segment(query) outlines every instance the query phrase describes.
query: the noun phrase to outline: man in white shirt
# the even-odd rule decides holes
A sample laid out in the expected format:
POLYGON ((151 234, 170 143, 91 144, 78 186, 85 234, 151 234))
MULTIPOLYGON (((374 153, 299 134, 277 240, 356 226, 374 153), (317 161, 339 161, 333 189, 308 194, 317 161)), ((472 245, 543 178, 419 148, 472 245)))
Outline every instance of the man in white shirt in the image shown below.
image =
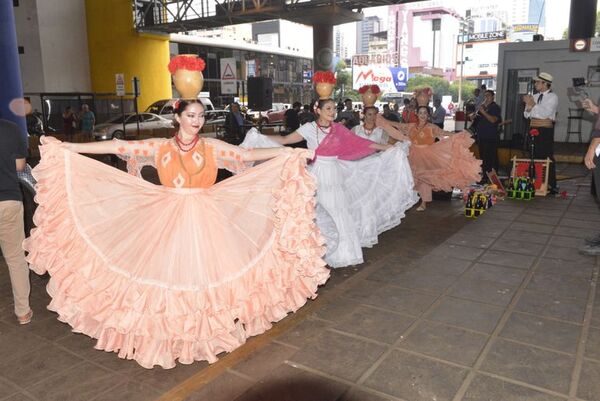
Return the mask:
POLYGON ((552 162, 549 169, 548 186, 550 194, 554 194, 558 193, 558 189, 556 181, 556 172, 554 156, 554 127, 558 105, 558 98, 556 94, 551 91, 553 76, 545 72, 541 72, 534 80, 534 86, 537 93, 533 95, 526 95, 522 98, 525 104, 524 117, 530 119, 530 128, 535 128, 539 131, 540 135, 535 138, 534 159, 544 159, 549 158, 552 162))

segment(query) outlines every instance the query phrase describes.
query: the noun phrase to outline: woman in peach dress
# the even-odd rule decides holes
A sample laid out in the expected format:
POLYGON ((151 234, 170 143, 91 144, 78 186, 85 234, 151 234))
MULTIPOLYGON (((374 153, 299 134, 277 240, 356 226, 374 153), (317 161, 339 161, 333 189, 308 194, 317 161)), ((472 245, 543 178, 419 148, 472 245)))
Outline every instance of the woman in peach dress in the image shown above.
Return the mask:
POLYGON ((419 194, 422 202, 416 210, 421 211, 426 210, 427 203, 432 201, 432 190, 451 191, 454 187, 463 188, 480 180, 481 161, 476 159, 469 149, 473 142, 468 132, 452 133, 448 132, 429 122, 430 112, 428 106, 419 106, 417 110, 418 122, 406 124, 391 122, 378 115, 377 122, 391 137, 400 139, 404 138, 404 134, 408 135, 412 144, 410 148, 409 160, 415 183, 415 189, 419 194))
POLYGON ((219 353, 236 349, 250 336, 259 334, 316 295, 317 287, 328 279, 329 273, 322 258, 324 251, 323 240, 315 224, 315 181, 306 171, 306 159, 314 156, 312 151, 288 148, 245 150, 217 140, 199 138, 198 133, 204 122, 204 108, 199 101, 181 101, 175 111, 179 129, 173 138, 127 142, 117 140, 87 144, 63 143, 47 137, 40 148, 42 159, 33 172, 38 181, 36 228, 24 244, 31 267, 38 274, 50 273, 48 291, 52 298, 49 309, 57 312, 60 320, 71 325, 73 330, 97 339, 96 349, 117 352, 120 358, 133 359, 146 369, 157 365, 171 369, 177 360, 186 365, 200 359, 215 362, 219 353), (136 160, 154 160, 162 186, 155 185, 84 156, 78 153, 115 153, 136 160), (218 167, 239 172, 236 176, 214 185, 218 167), (271 159, 248 170, 246 162, 271 159))

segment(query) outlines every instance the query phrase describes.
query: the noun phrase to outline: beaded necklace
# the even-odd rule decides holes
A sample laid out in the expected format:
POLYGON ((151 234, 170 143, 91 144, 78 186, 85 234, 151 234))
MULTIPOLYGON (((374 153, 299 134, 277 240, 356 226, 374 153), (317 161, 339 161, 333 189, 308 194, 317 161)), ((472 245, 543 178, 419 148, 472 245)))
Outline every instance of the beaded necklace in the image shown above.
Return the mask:
POLYGON ((174 136, 175 142, 180 151, 186 153, 192 150, 196 145, 199 140, 199 135, 197 135, 189 142, 184 142, 179 136, 177 132, 174 136))
POLYGON ((320 125, 318 121, 315 121, 316 126, 317 128, 316 133, 317 147, 320 143, 319 138, 319 131, 320 131, 325 135, 329 134, 329 133, 331 129, 331 125, 330 125, 326 127, 320 125), (329 128, 329 132, 325 130, 329 128))

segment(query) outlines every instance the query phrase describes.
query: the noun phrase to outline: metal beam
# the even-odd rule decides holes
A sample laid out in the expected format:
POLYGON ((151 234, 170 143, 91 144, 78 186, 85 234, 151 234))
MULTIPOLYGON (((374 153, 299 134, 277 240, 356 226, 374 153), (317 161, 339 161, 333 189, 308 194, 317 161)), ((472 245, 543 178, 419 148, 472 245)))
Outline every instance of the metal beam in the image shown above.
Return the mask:
POLYGON ((380 6, 415 2, 424 0, 370 0, 366 1, 352 0, 132 0, 134 10, 136 15, 135 22, 135 27, 138 31, 171 33, 214 28, 223 26, 277 19, 285 19, 309 25, 324 23, 336 25, 356 21, 362 19, 361 10, 368 7, 380 6), (358 14, 353 10, 359 10, 358 14))

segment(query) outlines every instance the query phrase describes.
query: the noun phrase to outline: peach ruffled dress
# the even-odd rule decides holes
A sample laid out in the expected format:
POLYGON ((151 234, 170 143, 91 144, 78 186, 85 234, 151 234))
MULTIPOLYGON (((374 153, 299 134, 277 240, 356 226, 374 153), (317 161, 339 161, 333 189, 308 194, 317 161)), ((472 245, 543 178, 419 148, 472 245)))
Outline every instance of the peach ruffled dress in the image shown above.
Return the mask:
POLYGON ((474 142, 469 133, 465 131, 448 136, 446 132, 437 126, 429 123, 422 127, 411 122, 408 126, 408 132, 412 145, 410 149, 409 160, 415 182, 415 188, 423 200, 427 202, 432 201, 432 190, 451 191, 454 187, 462 189, 467 186, 480 180, 481 161, 476 159, 469 148, 474 142), (436 138, 440 140, 435 142, 436 138))
POLYGON ((329 273, 322 258, 324 251, 323 240, 315 223, 315 180, 306 172, 306 156, 298 149, 248 169, 243 161, 243 150, 217 140, 202 139, 190 152, 180 153, 172 139, 124 143, 120 153, 143 157, 153 153, 162 186, 155 185, 84 156, 65 150, 52 140, 40 147, 42 159, 33 172, 38 182, 36 199, 39 205, 34 218, 37 227, 24 244, 31 267, 38 274, 51 274, 47 289, 52 298, 48 308, 58 313, 60 320, 72 326, 73 330, 97 339, 96 349, 118 352, 119 357, 136 360, 142 367, 173 368, 176 360, 186 365, 198 360, 216 361, 219 353, 236 349, 250 336, 262 333, 290 312, 295 311, 316 295, 317 287, 328 279, 329 273), (218 168, 227 168, 240 174, 214 185, 218 168))

